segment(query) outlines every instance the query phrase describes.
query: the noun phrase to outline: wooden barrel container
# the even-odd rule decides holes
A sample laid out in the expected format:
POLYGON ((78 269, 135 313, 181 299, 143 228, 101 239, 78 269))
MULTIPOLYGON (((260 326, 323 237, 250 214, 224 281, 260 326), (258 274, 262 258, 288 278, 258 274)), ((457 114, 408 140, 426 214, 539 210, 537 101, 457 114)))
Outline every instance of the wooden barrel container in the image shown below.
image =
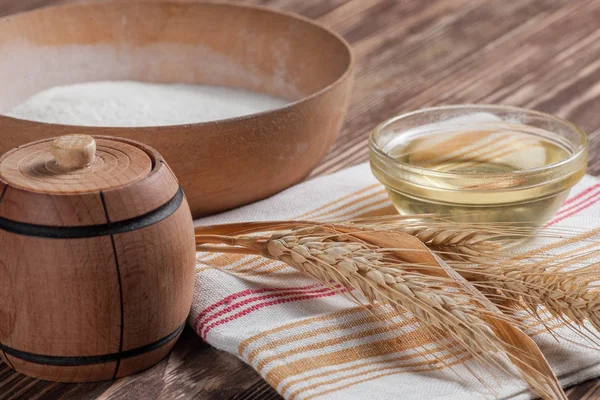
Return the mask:
POLYGON ((183 329, 192 300, 195 254, 193 222, 186 199, 174 175, 158 153, 145 145, 125 139, 76 135, 30 143, 8 152, 0 160, 0 356, 12 368, 27 375, 48 380, 77 382, 112 379, 138 372, 155 364, 169 352, 183 329))

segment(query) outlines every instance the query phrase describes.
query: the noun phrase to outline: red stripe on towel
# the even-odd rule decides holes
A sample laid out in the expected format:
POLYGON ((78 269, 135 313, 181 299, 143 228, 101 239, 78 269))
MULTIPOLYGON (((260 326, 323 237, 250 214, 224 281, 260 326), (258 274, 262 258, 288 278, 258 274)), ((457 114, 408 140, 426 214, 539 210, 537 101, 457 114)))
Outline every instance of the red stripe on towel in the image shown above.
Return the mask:
POLYGON ((557 223, 569 217, 573 216, 577 214, 581 211, 586 209, 595 204, 600 200, 598 197, 582 205, 578 208, 566 214, 554 219, 545 225, 544 228, 548 227, 557 223))
POLYGON ((211 330, 216 327, 233 321, 265 307, 292 302, 307 300, 332 296, 338 293, 337 291, 331 291, 333 292, 312 295, 308 295, 281 299, 271 301, 257 304, 249 308, 243 310, 235 314, 214 322, 205 328, 201 335, 204 340, 211 330))
POLYGON ((324 287, 308 291, 291 290, 268 294, 267 295, 251 297, 230 305, 208 316, 207 318, 201 319, 196 329, 199 332, 211 321, 238 309, 251 303, 260 302, 263 300, 267 300, 280 297, 284 297, 301 295, 316 294, 332 291, 330 288, 324 287))
POLYGON ((268 292, 278 292, 294 290, 298 291, 301 290, 307 290, 323 286, 322 284, 318 283, 312 285, 300 287, 274 288, 248 289, 238 292, 232 294, 225 297, 219 301, 211 305, 206 308, 199 314, 194 322, 194 330, 200 320, 206 315, 218 307, 229 303, 235 300, 246 296, 268 292))

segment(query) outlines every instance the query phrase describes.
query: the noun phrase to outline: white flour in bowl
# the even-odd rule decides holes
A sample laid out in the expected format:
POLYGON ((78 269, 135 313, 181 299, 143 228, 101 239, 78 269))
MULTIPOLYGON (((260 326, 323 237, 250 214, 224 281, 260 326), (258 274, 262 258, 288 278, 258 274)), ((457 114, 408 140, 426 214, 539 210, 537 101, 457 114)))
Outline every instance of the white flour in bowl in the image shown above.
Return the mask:
POLYGON ((15 107, 5 115, 17 118, 42 122, 86 126, 127 127, 176 125, 217 120, 247 115, 281 107, 287 104, 286 100, 260 93, 222 87, 181 84, 157 84, 128 81, 101 81, 55 87, 39 92, 15 107))

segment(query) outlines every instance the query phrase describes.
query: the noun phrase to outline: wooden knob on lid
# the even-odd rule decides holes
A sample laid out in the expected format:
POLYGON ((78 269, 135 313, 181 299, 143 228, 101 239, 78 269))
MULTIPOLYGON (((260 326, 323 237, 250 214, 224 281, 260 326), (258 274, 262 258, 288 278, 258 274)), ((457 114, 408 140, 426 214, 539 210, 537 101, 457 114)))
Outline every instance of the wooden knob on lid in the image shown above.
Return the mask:
POLYGON ((96 150, 96 142, 91 136, 79 134, 80 135, 68 135, 57 138, 52 143, 52 154, 54 157, 58 166, 67 169, 80 169, 91 164, 95 156, 96 150))

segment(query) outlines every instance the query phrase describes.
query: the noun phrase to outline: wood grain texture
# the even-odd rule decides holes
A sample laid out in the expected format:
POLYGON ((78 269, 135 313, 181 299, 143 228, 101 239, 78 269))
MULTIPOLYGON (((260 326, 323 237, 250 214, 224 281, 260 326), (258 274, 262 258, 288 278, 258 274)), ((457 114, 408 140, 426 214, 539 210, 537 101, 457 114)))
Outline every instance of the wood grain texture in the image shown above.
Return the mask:
POLYGON ((102 204, 102 199, 99 193, 91 193, 74 196, 50 196, 40 193, 34 193, 10 186, 5 189, 0 208, 0 217, 25 223, 56 226, 84 226, 100 224, 108 223, 102 204), (74 214, 72 210, 79 210, 74 214))
POLYGON ((115 250, 119 264, 123 301, 123 333, 122 350, 128 350, 143 346, 156 341, 172 333, 185 322, 192 301, 194 274, 195 256, 194 230, 187 202, 184 200, 178 210, 168 218, 145 228, 120 234, 113 235, 115 250))
POLYGON ((0 230, 0 241, 5 249, 2 256, 0 285, 2 289, 0 342, 7 346, 39 354, 66 356, 81 354, 90 355, 113 353, 119 350, 120 321, 118 277, 110 237, 79 239, 76 245, 70 240, 45 239, 18 235, 0 230), (93 304, 93 312, 87 308, 93 304), (17 256, 9 259, 10 253, 17 256), (71 268, 80 265, 86 268, 71 268), (55 261, 49 264, 47 260, 55 261))
MULTIPOLYGON (((323 175, 367 160, 366 136, 376 124, 395 114, 427 106, 457 103, 501 103, 537 109, 570 119, 590 133, 590 174, 600 175, 600 25, 600 0, 404 0, 248 0, 244 3, 265 5, 298 13, 326 24, 350 41, 357 58, 357 77, 350 110, 339 138, 321 164, 313 171, 312 176, 323 175)), ((173 398, 259 400, 282 399, 255 372, 234 356, 215 350, 201 341, 191 329, 187 328, 169 357, 146 372, 111 382, 92 384, 53 384, 12 373, 6 366, 0 365, 0 399, 64 399, 99 398, 113 400, 137 398, 173 398)), ((5 14, 61 1, 51 0, 0 0, 0 12, 5 14)), ((600 399, 600 381, 592 380, 568 390, 569 399, 600 399)))
POLYGON ((79 194, 85 192, 95 192, 120 188, 147 177, 154 163, 147 152, 133 144, 122 141, 111 140, 97 136, 97 148, 95 152, 95 156, 90 165, 79 168, 66 169, 59 166, 54 154, 53 140, 43 140, 24 145, 12 151, 7 152, 0 160, 0 178, 14 187, 38 193, 48 193, 54 195, 62 195, 79 194))
POLYGON ((49 366, 28 362, 19 358, 8 355, 8 361, 14 368, 28 375, 38 377, 41 379, 50 379, 54 380, 59 379, 71 382, 86 382, 90 380, 109 380, 114 376, 117 365, 117 361, 77 367, 49 366))
POLYGON ((103 195, 106 206, 107 216, 111 222, 115 222, 124 220, 148 213, 166 203, 173 198, 179 189, 179 186, 175 177, 166 165, 163 163, 161 158, 156 158, 159 160, 152 172, 145 178, 143 182, 136 182, 124 187, 113 190, 103 191, 103 195))
POLYGON ((174 346, 179 336, 178 334, 177 336, 164 345, 158 348, 140 355, 125 359, 120 361, 120 364, 115 376, 117 378, 125 377, 140 371, 139 365, 144 365, 149 367, 153 366, 167 356, 174 346))

